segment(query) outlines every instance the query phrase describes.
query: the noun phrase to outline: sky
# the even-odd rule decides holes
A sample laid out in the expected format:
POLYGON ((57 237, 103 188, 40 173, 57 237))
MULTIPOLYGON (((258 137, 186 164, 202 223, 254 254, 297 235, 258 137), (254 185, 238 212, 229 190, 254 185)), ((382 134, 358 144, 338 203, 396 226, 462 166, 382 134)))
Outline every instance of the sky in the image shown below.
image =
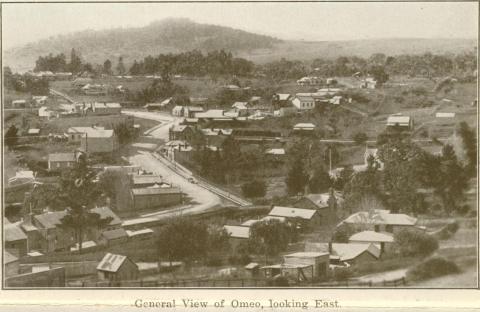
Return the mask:
POLYGON ((478 24, 478 2, 446 2, 434 3, 430 2, 376 3, 350 3, 319 2, 315 3, 26 3, 2 3, 2 26, 3 48, 6 49, 53 36, 89 29, 93 30, 124 27, 142 27, 154 21, 172 17, 180 17, 189 18, 197 22, 227 26, 257 33, 270 35, 283 39, 323 41, 386 38, 477 38, 478 24))

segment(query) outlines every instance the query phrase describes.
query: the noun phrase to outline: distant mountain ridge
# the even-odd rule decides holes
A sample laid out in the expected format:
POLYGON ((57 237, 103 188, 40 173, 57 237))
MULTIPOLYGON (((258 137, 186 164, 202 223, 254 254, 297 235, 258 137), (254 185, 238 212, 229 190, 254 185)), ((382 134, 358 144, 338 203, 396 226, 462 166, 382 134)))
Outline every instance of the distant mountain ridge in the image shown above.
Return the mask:
POLYGON ((256 62, 265 62, 283 57, 287 58, 304 60, 319 57, 334 57, 345 55, 369 56, 374 53, 383 53, 393 55, 406 53, 411 54, 423 53, 429 51, 433 53, 456 53, 476 47, 476 41, 468 39, 385 39, 319 42, 295 41, 289 41, 223 26, 196 23, 188 19, 175 19, 171 18, 151 23, 145 27, 127 28, 120 28, 96 31, 90 30, 53 37, 4 51, 4 64, 11 67, 15 71, 25 71, 31 69, 35 66, 35 60, 41 55, 65 53, 68 57, 71 49, 75 48, 87 62, 102 64, 108 58, 115 64, 118 57, 123 56, 127 64, 150 55, 156 55, 162 53, 178 53, 196 49, 203 51, 219 50, 223 49, 256 62))

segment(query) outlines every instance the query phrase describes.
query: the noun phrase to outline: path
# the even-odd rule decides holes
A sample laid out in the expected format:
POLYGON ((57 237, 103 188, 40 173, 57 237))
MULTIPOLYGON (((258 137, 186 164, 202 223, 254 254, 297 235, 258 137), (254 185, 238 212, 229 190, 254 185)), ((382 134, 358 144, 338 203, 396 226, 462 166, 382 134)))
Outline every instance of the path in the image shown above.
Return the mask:
POLYGON ((49 92, 52 94, 63 98, 72 104, 76 102, 70 97, 66 94, 59 91, 55 90, 51 88, 50 87, 49 92))

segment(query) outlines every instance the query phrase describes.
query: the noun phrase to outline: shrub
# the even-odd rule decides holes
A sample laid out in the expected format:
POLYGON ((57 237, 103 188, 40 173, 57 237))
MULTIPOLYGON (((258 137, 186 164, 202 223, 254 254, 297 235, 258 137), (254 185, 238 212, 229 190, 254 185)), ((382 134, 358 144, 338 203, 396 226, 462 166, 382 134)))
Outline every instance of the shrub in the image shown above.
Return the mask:
POLYGON ((253 180, 253 181, 243 184, 241 188, 244 195, 245 196, 249 198, 260 197, 264 197, 266 193, 266 186, 265 181, 261 180, 253 180))
POLYGON ((394 238, 395 242, 396 252, 402 256, 425 256, 430 254, 438 248, 438 241, 433 237, 417 230, 403 230, 395 234, 394 238))
POLYGON ((334 271, 334 277, 336 281, 344 281, 349 279, 352 275, 352 271, 348 268, 336 268, 334 271))
POLYGON ((449 232, 453 234, 457 232, 459 228, 459 225, 457 221, 456 221, 449 223, 446 227, 446 228, 449 232))
POLYGON ((446 275, 454 273, 458 273, 460 271, 458 267, 454 262, 439 257, 435 257, 427 260, 419 264, 408 271, 407 272, 407 278, 413 280, 423 280, 446 275))
POLYGON ((354 234, 354 231, 350 228, 347 226, 341 226, 337 228, 336 229, 332 236, 332 240, 333 242, 342 243, 348 243, 350 236, 354 234))

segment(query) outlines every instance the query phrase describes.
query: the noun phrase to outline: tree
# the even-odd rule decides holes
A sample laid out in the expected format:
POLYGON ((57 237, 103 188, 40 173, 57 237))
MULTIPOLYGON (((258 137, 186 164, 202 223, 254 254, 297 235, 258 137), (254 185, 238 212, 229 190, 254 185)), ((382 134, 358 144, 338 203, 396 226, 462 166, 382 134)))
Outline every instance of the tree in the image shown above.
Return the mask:
POLYGON ((353 167, 351 166, 345 166, 343 170, 341 170, 339 174, 334 180, 333 185, 335 189, 342 190, 344 189, 346 183, 349 182, 354 173, 353 167))
POLYGON ((103 73, 107 75, 111 75, 112 73, 112 62, 108 59, 104 62, 103 67, 103 73))
POLYGON ((96 202, 100 196, 101 192, 94 180, 96 176, 95 172, 89 169, 86 164, 84 158, 80 158, 79 161, 73 169, 65 174, 61 179, 60 188, 55 199, 67 207, 67 214, 61 220, 59 227, 73 230, 79 247, 79 252, 82 253, 82 245, 84 233, 86 228, 91 227, 101 228, 109 224, 112 220, 111 217, 102 219, 99 214, 91 212, 90 209, 94 207, 96 202))
POLYGON ((329 174, 328 173, 323 167, 320 167, 315 169, 313 174, 309 181, 308 182, 309 189, 311 193, 322 193, 328 191, 332 184, 332 181, 329 174))
POLYGON ((176 217, 168 222, 167 224, 161 227, 157 242, 157 251, 160 259, 166 259, 171 263, 176 260, 189 262, 202 257, 206 255, 209 241, 208 240, 208 233, 207 226, 203 223, 197 222, 185 217, 176 217))
POLYGON ((15 125, 11 125, 8 129, 5 134, 5 143, 7 146, 9 150, 13 150, 15 145, 17 144, 18 138, 18 129, 15 125))
POLYGON ((295 195, 299 193, 303 193, 306 186, 309 180, 309 176, 305 169, 304 159, 298 158, 294 161, 289 170, 285 181, 287 186, 287 190, 290 195, 295 195))
POLYGON ((73 73, 77 73, 81 71, 82 69, 82 62, 80 57, 77 53, 74 48, 72 48, 70 56, 70 62, 68 66, 69 70, 73 73))
POLYGON ((425 256, 430 254, 435 251, 438 247, 438 241, 432 236, 417 230, 402 230, 394 235, 395 249, 398 254, 402 256, 425 256))
POLYGON ((459 202, 463 199, 464 195, 463 193, 468 186, 468 178, 465 171, 459 163, 452 146, 448 144, 443 147, 439 170, 437 171, 438 177, 435 181, 436 183, 434 187, 434 193, 441 198, 444 210, 447 214, 459 208, 459 202))
POLYGON ((126 71, 125 66, 123 62, 123 58, 121 55, 118 60, 118 63, 116 68, 118 75, 124 75, 126 71))
POLYGON ((134 132, 132 128, 128 126, 128 123, 124 122, 116 124, 113 128, 114 128, 115 135, 116 135, 120 144, 121 145, 126 144, 132 141, 134 137, 134 132))
POLYGON ((249 245, 251 249, 258 253, 263 253, 265 256, 265 262, 268 262, 268 256, 273 256, 278 255, 281 251, 285 250, 290 242, 292 242, 293 232, 294 229, 286 223, 275 219, 273 219, 266 221, 258 222, 253 225, 250 230, 249 245))
POLYGON ((245 196, 249 198, 262 197, 264 197, 266 193, 266 185, 264 180, 254 180, 243 184, 241 188, 244 195, 245 196))
POLYGON ((465 152, 467 160, 467 165, 465 169, 473 175, 475 175, 477 166, 477 148, 475 132, 470 128, 466 122, 461 122, 459 126, 459 134, 462 139, 463 145, 465 152))

